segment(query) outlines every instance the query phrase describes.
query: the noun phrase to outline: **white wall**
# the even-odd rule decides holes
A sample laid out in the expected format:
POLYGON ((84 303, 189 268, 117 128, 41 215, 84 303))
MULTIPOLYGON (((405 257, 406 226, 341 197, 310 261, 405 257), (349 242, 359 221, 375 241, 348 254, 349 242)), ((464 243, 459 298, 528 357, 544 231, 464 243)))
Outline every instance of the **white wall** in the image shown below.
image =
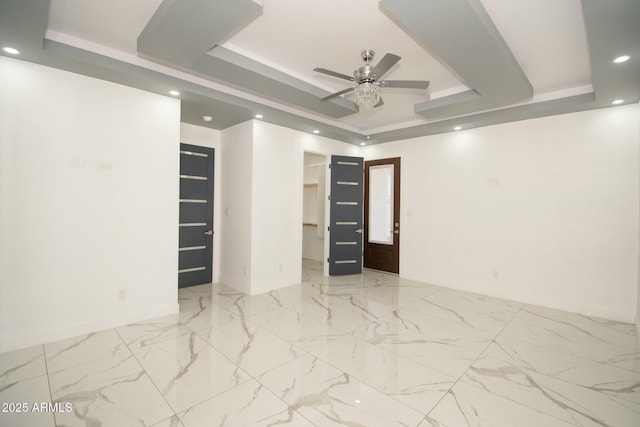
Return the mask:
POLYGON ((635 316, 638 287, 638 252, 639 146, 638 105, 633 105, 543 118, 385 144, 364 149, 367 159, 402 156, 401 276, 415 280, 625 321, 632 321, 635 316))
POLYGON ((301 279, 302 235, 303 165, 304 152, 309 151, 324 155, 332 154, 353 155, 359 152, 359 147, 260 121, 253 120, 221 131, 222 185, 221 239, 220 282, 248 294, 258 294, 300 283, 301 279))
POLYGON ((303 147, 300 139, 300 133, 287 128, 270 124, 260 121, 254 121, 252 236, 252 295, 300 283, 301 279, 302 233, 303 147))
POLYGON ((249 121, 226 129, 221 132, 221 156, 224 160, 221 164, 221 203, 220 228, 217 232, 221 241, 220 250, 220 282, 246 294, 251 294, 252 230, 252 196, 253 140, 253 123, 249 121))
POLYGON ((307 225, 302 228, 302 258, 323 262, 324 256, 324 233, 322 233, 322 237, 319 237, 318 226, 307 225))
POLYGON ((123 86, 9 58, 0 57, 0 165, 0 351, 50 341, 171 313, 177 312, 178 179, 179 101, 123 86), (118 301, 119 292, 126 293, 124 301, 118 301))
POLYGON ((221 245, 221 205, 221 153, 220 136, 221 132, 217 130, 185 123, 181 123, 180 128, 180 139, 182 143, 214 148, 214 195, 213 199, 214 211, 213 228, 214 232, 213 239, 213 265, 212 280, 214 283, 220 281, 220 273, 221 245))
POLYGON ((222 176, 221 269, 220 282, 248 294, 259 294, 274 289, 294 285, 301 281, 302 163, 303 150, 296 131, 254 120, 224 130, 221 134, 222 161, 222 176))

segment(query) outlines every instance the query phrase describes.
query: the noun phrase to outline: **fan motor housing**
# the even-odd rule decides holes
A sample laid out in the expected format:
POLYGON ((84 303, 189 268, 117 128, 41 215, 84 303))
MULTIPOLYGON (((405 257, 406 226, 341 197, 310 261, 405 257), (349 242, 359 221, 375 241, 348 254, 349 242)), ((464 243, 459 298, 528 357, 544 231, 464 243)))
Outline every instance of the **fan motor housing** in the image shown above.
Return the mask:
POLYGON ((372 73, 373 67, 369 65, 365 65, 354 72, 354 77, 358 84, 366 82, 375 82, 375 74, 372 73))

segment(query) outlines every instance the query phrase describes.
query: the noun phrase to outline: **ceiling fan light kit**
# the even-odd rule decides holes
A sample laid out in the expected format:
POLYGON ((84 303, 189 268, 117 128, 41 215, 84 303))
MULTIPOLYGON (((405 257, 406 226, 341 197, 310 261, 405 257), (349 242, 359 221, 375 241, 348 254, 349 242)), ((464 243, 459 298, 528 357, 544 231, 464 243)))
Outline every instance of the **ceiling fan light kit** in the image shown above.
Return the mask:
POLYGON ((366 110, 373 109, 380 101, 380 88, 377 82, 364 82, 363 83, 356 85, 354 89, 354 102, 360 107, 358 108, 366 110))
POLYGON ((388 53, 382 58, 374 68, 370 63, 376 53, 372 50, 365 50, 361 52, 362 59, 365 61, 365 65, 354 71, 353 77, 343 74, 322 68, 315 68, 314 71, 322 73, 354 82, 354 86, 329 95, 321 100, 325 101, 350 92, 354 92, 354 101, 359 108, 365 110, 380 106, 384 104, 380 92, 380 87, 406 88, 417 89, 426 89, 429 85, 429 81, 411 81, 407 80, 379 81, 376 78, 381 77, 393 67, 402 57, 388 53))

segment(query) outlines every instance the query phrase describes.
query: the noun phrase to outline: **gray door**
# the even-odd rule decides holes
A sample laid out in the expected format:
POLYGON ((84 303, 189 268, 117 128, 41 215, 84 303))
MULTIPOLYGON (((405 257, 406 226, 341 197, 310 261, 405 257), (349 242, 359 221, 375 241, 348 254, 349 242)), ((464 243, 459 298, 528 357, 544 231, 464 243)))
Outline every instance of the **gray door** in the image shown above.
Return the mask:
POLYGON ((178 287, 185 287, 212 282, 213 221, 213 183, 214 149, 184 144, 180 144, 180 176, 179 231, 179 258, 178 287))
POLYGON ((329 275, 337 275, 361 274, 362 270, 363 205, 363 158, 340 156, 331 156, 330 224, 330 236, 329 275))

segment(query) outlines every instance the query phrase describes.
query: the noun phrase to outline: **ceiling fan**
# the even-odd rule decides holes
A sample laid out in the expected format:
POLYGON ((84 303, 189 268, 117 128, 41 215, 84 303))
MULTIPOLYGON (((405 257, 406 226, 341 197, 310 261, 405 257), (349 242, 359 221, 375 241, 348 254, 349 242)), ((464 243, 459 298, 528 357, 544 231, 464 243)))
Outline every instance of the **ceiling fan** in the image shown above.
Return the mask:
POLYGON ((354 101, 360 108, 367 109, 378 107, 385 104, 380 96, 380 87, 419 89, 426 89, 429 85, 430 81, 410 80, 378 80, 396 64, 402 57, 394 54, 388 53, 373 67, 370 63, 376 53, 372 50, 365 50, 361 52, 362 59, 365 61, 365 65, 355 70, 352 76, 336 72, 323 68, 314 68, 314 71, 322 73, 354 82, 354 86, 337 92, 321 99, 323 101, 354 91, 354 101))

